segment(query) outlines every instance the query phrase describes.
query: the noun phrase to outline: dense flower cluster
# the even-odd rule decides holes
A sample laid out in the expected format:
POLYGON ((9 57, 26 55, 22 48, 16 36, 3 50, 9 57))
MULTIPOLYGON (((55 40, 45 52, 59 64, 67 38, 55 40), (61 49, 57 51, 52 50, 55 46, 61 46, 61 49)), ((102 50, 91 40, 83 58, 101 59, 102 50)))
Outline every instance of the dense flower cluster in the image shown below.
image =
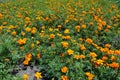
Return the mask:
MULTIPOLYGON (((41 72, 36 72, 34 75, 36 79, 46 78, 47 77, 51 79, 56 80, 56 78, 60 80, 100 80, 111 80, 116 78, 116 80, 120 77, 119 75, 120 71, 120 48, 119 44, 120 36, 120 11, 116 5, 108 0, 57 0, 59 1, 53 0, 15 0, 15 2, 0 3, 1 8, 0 9, 0 56, 2 57, 0 61, 6 61, 2 63, 6 63, 17 61, 21 58, 25 60, 21 63, 25 66, 30 66, 37 65, 41 72), (8 51, 6 56, 3 55, 7 53, 4 50, 8 51)), ((23 77, 24 80, 28 80, 30 75, 24 74, 23 77)))

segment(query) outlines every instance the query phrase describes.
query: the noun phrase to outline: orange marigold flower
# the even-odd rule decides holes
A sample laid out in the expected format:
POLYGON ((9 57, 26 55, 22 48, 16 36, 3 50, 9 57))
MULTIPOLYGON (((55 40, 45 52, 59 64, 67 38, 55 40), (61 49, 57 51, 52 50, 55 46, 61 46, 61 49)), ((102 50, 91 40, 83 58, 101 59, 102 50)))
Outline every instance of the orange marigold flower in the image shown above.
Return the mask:
POLYGON ((31 31, 32 34, 35 34, 37 30, 34 26, 31 31))
POLYGON ((112 46, 109 44, 105 44, 105 47, 110 48, 112 46))
POLYGON ((32 29, 28 27, 26 28, 25 29, 26 32, 30 32, 31 30, 32 29))
POLYGON ((10 34, 12 35, 16 35, 16 31, 14 31, 10 34))
POLYGON ((87 37, 86 42, 90 44, 93 43, 93 40, 89 38, 88 39, 87 37))
POLYGON ((24 80, 28 80, 29 76, 28 74, 24 74, 23 77, 24 80))
POLYGON ((53 39, 54 39, 55 35, 54 34, 50 34, 50 38, 53 39))
POLYGON ((82 28, 84 28, 85 30, 86 27, 85 23, 84 25, 83 23, 82 28))
POLYGON ((23 64, 26 65, 30 64, 29 63, 29 61, 28 60, 24 60, 23 64))
POLYGON ((80 47, 81 50, 86 50, 86 48, 83 43, 80 47))
POLYGON ((41 79, 42 77, 42 73, 40 72, 36 72, 34 76, 38 79, 41 79))
POLYGON ((107 56, 103 56, 102 59, 103 60, 108 60, 108 57, 107 56))
POLYGON ((78 60, 79 59, 79 55, 74 55, 74 58, 78 60))
POLYGON ((69 49, 68 48, 67 53, 69 55, 71 55, 75 52, 73 50, 69 49))
POLYGON ((88 80, 93 80, 94 76, 92 73, 88 72, 85 73, 88 78, 88 80))
POLYGON ((96 66, 97 64, 98 66, 102 64, 103 64, 104 61, 100 59, 99 58, 96 62, 96 66))
POLYGON ((0 12, 0 19, 2 19, 2 15, 3 16, 0 12))
POLYGON ((66 73, 68 70, 69 69, 65 66, 61 68, 61 72, 64 73, 66 73))
POLYGON ((105 26, 106 24, 106 22, 104 21, 102 21, 102 25, 105 26))
POLYGON ((61 43, 64 48, 68 48, 69 44, 68 42, 61 42, 61 43))
POLYGON ((115 54, 117 55, 120 55, 120 50, 115 50, 115 54))
POLYGON ((114 61, 117 59, 115 56, 111 56, 111 60, 114 61))
POLYGON ((79 58, 81 59, 83 59, 87 56, 83 55, 80 55, 79 58))
POLYGON ((88 54, 92 57, 97 57, 97 56, 95 52, 90 52, 90 54, 88 54))
POLYGON ((18 40, 19 45, 22 45, 26 43, 27 39, 25 38, 21 39, 18 40))
POLYGON ((67 76, 63 75, 61 76, 61 80, 69 80, 69 78, 67 76))
POLYGON ((41 58, 41 54, 39 53, 36 55, 38 59, 41 58))
POLYGON ((111 62, 113 63, 109 64, 109 66, 115 69, 118 69, 119 68, 119 64, 115 62, 111 62))

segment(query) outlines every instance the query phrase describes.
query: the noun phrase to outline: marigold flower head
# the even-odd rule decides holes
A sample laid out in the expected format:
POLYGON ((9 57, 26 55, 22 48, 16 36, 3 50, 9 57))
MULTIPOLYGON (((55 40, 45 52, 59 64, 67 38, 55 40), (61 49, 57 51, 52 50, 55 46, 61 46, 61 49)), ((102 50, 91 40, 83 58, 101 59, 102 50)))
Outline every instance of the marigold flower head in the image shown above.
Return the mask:
POLYGON ((61 68, 61 72, 64 73, 66 73, 68 70, 69 69, 65 66, 61 68))
POLYGON ((92 73, 88 72, 85 73, 88 78, 88 80, 92 80, 94 77, 94 75, 92 73))
POLYGON ((109 44, 105 44, 105 47, 110 48, 112 46, 109 44))
POLYGON ((120 50, 115 50, 115 52, 113 52, 117 55, 120 55, 120 50))
POLYGON ((50 34, 49 38, 50 37, 52 39, 54 39, 55 35, 54 34, 50 34))
POLYGON ((102 60, 106 61, 104 60, 108 60, 108 57, 107 56, 103 56, 102 59, 102 60))
POLYGON ((86 50, 86 48, 83 43, 80 47, 81 50, 86 50))
POLYGON ((75 52, 73 50, 69 49, 68 48, 67 53, 69 55, 71 55, 75 52))
POLYGON ((65 29, 64 32, 64 34, 66 34, 70 33, 70 30, 69 29, 65 29))
POLYGON ((26 32, 30 32, 31 30, 32 29, 28 27, 26 28, 25 29, 26 32))
POLYGON ((80 32, 80 26, 78 25, 76 26, 75 27, 76 31, 79 32, 80 32))
POLYGON ((111 60, 114 61, 117 59, 115 56, 111 56, 111 60))
POLYGON ((18 40, 19 45, 22 45, 26 43, 27 39, 25 38, 21 39, 18 40))
POLYGON ((111 62, 113 63, 109 64, 109 66, 115 69, 118 69, 119 68, 119 64, 115 62, 111 62))
POLYGON ((23 63, 24 65, 28 65, 29 63, 29 61, 28 60, 24 60, 23 63))
POLYGON ((90 44, 93 43, 93 40, 89 38, 88 39, 87 37, 86 42, 90 44))
POLYGON ((80 55, 79 56, 80 59, 84 59, 86 56, 82 54, 80 55))
POLYGON ((41 54, 39 53, 36 55, 38 59, 41 58, 41 54))
POLYGON ((79 55, 74 55, 74 58, 78 60, 79 59, 79 55))
POLYGON ((64 48, 68 48, 69 44, 68 42, 61 42, 61 43, 64 48))
POLYGON ((83 24, 82 27, 84 30, 86 28, 86 24, 83 24))
POLYGON ((88 54, 92 57, 97 57, 97 54, 94 52, 90 52, 90 54, 88 54))
POLYGON ((28 80, 29 76, 28 74, 24 74, 23 77, 24 80, 28 80))
POLYGON ((16 31, 14 31, 10 34, 12 35, 16 35, 17 34, 16 31))
POLYGON ((34 76, 38 79, 41 79, 42 77, 42 73, 40 72, 36 72, 34 76))
POLYGON ((66 75, 62 75, 61 78, 61 80, 69 80, 69 79, 66 75))
POLYGON ((3 16, 0 12, 0 18, 1 20, 3 16))

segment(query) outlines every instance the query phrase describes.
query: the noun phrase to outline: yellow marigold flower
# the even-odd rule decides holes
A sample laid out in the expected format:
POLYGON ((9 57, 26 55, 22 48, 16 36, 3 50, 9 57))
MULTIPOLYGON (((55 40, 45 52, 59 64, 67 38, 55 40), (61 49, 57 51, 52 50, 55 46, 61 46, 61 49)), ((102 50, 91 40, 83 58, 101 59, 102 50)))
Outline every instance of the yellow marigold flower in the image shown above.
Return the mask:
POLYGON ((35 44, 33 43, 29 46, 32 48, 34 48, 35 44))
POLYGON ((54 30, 53 28, 49 28, 49 30, 50 32, 54 30))
POLYGON ((69 69, 65 66, 61 68, 61 72, 64 73, 66 73, 68 70, 69 69))
POLYGON ((69 44, 68 42, 61 42, 61 43, 64 48, 68 48, 69 44))
POLYGON ((93 80, 94 76, 92 73, 88 72, 85 73, 88 78, 88 80, 93 80))
POLYGON ((81 59, 83 59, 87 56, 83 55, 80 55, 79 58, 81 59))
POLYGON ((34 76, 38 79, 41 79, 42 77, 42 73, 40 72, 36 72, 34 76))
POLYGON ((69 34, 70 32, 70 30, 69 29, 65 29, 64 32, 64 34, 69 34))
POLYGON ((39 45, 40 43, 40 41, 36 41, 36 44, 39 45))
POLYGON ((118 69, 119 67, 119 63, 113 62, 110 64, 109 65, 109 66, 115 69, 118 69))
POLYGON ((28 74, 24 74, 23 77, 24 80, 28 80, 29 76, 28 74))
POLYGON ((73 50, 69 49, 68 48, 67 53, 69 55, 71 55, 75 52, 73 50))
POLYGON ((97 56, 95 52, 90 52, 90 54, 88 54, 92 57, 97 57, 97 56))
POLYGON ((78 60, 79 59, 79 55, 74 55, 74 58, 78 60))
POLYGON ((16 35, 16 31, 14 31, 10 34, 12 35, 16 35))
POLYGON ((63 75, 61 76, 61 80, 69 80, 69 78, 67 76, 63 75))
POLYGON ((54 34, 50 34, 49 38, 50 36, 50 39, 54 39, 55 35, 54 34))
POLYGON ((86 49, 83 43, 80 47, 81 50, 86 50, 86 49))
POLYGON ((99 65, 103 64, 104 61, 100 59, 96 61, 96 64, 99 65))
POLYGON ((32 29, 28 27, 26 28, 25 29, 26 32, 30 32, 31 30, 32 29))
POLYGON ((57 26, 59 29, 63 27, 60 25, 57 26))
POLYGON ((88 39, 87 37, 86 42, 90 44, 93 43, 93 40, 89 38, 88 39))
POLYGON ((25 38, 21 39, 18 40, 19 45, 22 45, 26 43, 27 39, 25 38))
POLYGON ((83 23, 82 28, 85 29, 86 27, 85 23, 84 25, 83 23))

